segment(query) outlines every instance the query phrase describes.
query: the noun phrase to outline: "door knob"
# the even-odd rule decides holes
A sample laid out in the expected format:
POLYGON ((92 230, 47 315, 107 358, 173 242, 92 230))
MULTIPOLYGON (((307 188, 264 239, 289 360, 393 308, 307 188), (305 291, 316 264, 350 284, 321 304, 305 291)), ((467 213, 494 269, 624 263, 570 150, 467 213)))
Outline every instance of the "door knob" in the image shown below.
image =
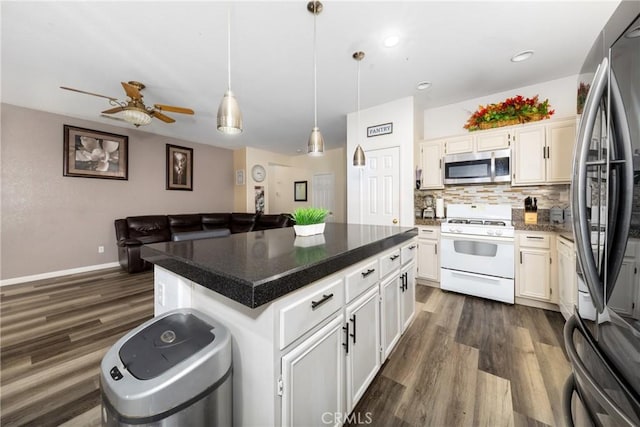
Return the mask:
POLYGON ((398 222, 398 220, 394 218, 392 222, 394 223, 392 224, 397 224, 398 222))

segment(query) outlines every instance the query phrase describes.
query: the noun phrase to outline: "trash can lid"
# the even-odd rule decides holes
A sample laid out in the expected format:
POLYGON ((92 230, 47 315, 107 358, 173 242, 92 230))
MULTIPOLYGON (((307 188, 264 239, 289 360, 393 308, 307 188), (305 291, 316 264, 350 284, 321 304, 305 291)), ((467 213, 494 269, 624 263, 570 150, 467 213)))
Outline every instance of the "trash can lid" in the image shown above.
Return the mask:
POLYGON ((135 377, 141 380, 153 379, 205 347, 215 339, 212 326, 192 314, 176 313, 165 317, 143 329, 123 344, 119 352, 119 356, 126 369, 135 377))

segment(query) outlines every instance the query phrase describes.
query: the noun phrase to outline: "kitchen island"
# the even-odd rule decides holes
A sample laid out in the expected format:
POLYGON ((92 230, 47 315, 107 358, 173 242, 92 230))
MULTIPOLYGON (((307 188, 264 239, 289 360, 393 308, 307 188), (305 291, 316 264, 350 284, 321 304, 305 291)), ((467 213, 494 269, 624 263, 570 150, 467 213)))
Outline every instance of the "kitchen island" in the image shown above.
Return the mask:
POLYGON ((415 295, 415 261, 417 229, 396 227, 327 223, 324 234, 297 238, 291 228, 236 234, 224 238, 150 244, 143 247, 141 257, 155 264, 155 315, 176 308, 191 307, 207 313, 228 327, 233 337, 234 425, 342 425, 413 318, 415 295))

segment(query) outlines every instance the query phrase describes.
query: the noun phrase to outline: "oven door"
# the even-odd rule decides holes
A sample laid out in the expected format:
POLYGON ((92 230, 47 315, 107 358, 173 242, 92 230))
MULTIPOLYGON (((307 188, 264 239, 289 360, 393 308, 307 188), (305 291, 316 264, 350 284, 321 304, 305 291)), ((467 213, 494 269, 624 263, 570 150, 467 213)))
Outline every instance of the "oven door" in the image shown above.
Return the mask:
POLYGON ((442 233, 441 238, 441 268, 510 279, 514 279, 514 242, 512 238, 507 238, 483 236, 467 236, 447 234, 442 233))

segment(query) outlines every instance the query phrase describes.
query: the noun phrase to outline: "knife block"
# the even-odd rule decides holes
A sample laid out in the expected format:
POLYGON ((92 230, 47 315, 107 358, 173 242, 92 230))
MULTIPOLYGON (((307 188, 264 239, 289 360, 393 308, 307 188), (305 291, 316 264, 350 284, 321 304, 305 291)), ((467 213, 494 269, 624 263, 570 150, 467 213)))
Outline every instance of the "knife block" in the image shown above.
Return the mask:
POLYGON ((525 212, 524 215, 524 220, 525 224, 537 224, 538 220, 538 216, 537 212, 525 212))

